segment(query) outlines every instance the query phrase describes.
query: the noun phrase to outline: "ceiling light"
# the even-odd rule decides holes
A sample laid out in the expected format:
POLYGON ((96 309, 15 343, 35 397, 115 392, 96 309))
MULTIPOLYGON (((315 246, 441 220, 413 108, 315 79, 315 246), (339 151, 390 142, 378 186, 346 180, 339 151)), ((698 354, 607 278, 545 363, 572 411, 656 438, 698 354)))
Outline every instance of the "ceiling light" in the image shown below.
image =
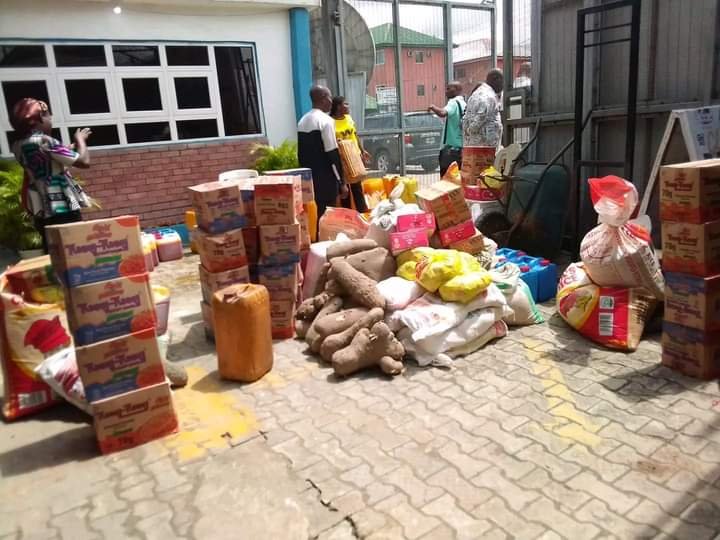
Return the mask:
POLYGON ((121 6, 117 5, 119 6, 115 6, 112 11, 113 11, 114 14, 118 15, 122 13, 122 10, 121 6))

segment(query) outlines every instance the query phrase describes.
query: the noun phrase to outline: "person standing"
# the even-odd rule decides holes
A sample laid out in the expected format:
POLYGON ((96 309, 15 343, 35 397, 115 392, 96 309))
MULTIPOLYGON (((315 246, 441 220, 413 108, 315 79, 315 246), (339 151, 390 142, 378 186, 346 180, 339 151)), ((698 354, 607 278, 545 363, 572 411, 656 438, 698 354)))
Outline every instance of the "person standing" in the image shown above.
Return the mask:
POLYGON ((497 148, 501 142, 502 130, 502 124, 500 114, 500 94, 503 88, 503 73, 498 69, 493 69, 487 74, 486 81, 478 86, 473 92, 468 101, 465 115, 463 119, 463 138, 465 146, 484 146, 497 148))
MULTIPOLYGON (((337 140, 350 140, 356 143, 361 153, 363 161, 367 162, 370 158, 370 155, 364 148, 361 140, 357 134, 355 123, 350 114, 349 105, 343 96, 337 96, 332 99, 330 115, 335 120, 335 131, 337 140)), ((349 189, 354 201, 355 209, 362 214, 368 211, 362 188, 362 183, 358 181, 354 183, 349 183, 349 189)), ((342 204, 345 208, 351 208, 350 197, 340 199, 342 204)))
POLYGON ((445 123, 442 141, 442 145, 439 156, 440 176, 443 176, 452 162, 457 162, 458 166, 462 167, 462 158, 463 136, 462 124, 464 115, 466 110, 466 104, 462 94, 462 84, 457 81, 451 81, 446 88, 446 97, 448 100, 446 105, 443 109, 431 104, 427 111, 435 114, 441 118, 445 118, 445 123))
POLYGON ((298 124, 298 157, 300 166, 312 170, 315 198, 318 210, 318 219, 322 216, 328 206, 333 206, 339 194, 343 197, 347 196, 348 190, 342 179, 342 170, 335 132, 335 123, 329 114, 332 104, 331 94, 328 88, 321 86, 313 86, 310 91, 310 96, 313 108, 301 118, 298 124))
POLYGON ((25 175, 21 194, 23 205, 33 218, 35 227, 41 235, 44 253, 48 253, 48 247, 45 235, 45 226, 82 221, 81 208, 87 208, 93 205, 93 201, 73 178, 68 167, 89 168, 90 158, 86 142, 92 131, 87 128, 76 130, 74 136, 74 145, 66 146, 51 136, 52 120, 48 106, 45 102, 32 98, 23 98, 14 105, 11 117, 11 123, 18 137, 13 146, 13 154, 24 170, 25 175))

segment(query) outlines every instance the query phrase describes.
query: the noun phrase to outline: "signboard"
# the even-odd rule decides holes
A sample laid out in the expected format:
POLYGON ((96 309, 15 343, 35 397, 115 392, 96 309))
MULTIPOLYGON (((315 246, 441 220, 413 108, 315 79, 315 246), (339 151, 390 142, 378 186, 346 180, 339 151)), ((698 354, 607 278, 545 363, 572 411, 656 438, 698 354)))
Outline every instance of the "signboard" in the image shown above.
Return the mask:
POLYGON ((396 87, 384 86, 377 86, 376 89, 376 97, 378 105, 395 105, 397 102, 397 91, 396 87))
POLYGON ((693 109, 676 110, 671 112, 663 137, 660 143, 639 210, 639 215, 645 215, 649 204, 657 177, 671 139, 679 123, 690 161, 695 161, 720 157, 720 105, 693 109))

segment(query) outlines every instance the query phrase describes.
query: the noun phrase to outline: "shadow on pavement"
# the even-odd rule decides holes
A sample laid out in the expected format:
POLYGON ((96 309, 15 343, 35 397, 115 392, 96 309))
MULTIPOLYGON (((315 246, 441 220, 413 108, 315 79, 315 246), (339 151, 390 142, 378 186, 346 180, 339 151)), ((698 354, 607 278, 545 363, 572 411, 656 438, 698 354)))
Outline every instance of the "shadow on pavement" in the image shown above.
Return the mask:
POLYGON ((203 355, 215 353, 215 344, 206 340, 204 326, 202 322, 196 322, 188 331, 183 341, 169 344, 166 357, 168 361, 175 362, 191 359, 203 355))

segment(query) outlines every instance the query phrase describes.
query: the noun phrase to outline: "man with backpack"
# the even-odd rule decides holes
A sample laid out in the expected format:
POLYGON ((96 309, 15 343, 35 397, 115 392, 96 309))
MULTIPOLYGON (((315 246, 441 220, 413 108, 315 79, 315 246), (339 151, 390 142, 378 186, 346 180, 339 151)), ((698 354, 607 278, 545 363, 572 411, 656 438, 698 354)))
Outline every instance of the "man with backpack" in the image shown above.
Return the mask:
POLYGON ((448 102, 444 108, 440 108, 432 104, 427 110, 441 118, 445 118, 445 125, 443 135, 441 151, 439 155, 440 175, 442 178, 450 165, 453 161, 457 162, 458 166, 461 166, 462 157, 463 137, 462 120, 465 112, 466 104, 462 94, 462 84, 457 81, 451 81, 446 88, 446 95, 448 102))

